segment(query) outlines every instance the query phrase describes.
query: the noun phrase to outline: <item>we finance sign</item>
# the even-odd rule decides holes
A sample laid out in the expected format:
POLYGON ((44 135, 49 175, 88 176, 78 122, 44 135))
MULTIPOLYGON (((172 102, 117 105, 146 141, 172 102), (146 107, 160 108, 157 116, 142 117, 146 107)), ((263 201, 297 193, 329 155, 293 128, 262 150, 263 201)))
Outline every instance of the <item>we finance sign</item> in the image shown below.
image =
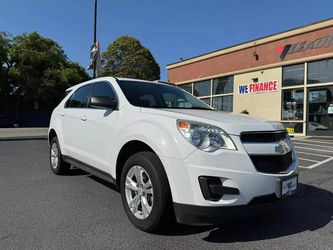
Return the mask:
POLYGON ((273 80, 273 81, 262 82, 246 84, 244 85, 239 85, 238 89, 238 93, 241 94, 257 94, 261 93, 274 92, 278 91, 278 82, 277 80, 273 80))

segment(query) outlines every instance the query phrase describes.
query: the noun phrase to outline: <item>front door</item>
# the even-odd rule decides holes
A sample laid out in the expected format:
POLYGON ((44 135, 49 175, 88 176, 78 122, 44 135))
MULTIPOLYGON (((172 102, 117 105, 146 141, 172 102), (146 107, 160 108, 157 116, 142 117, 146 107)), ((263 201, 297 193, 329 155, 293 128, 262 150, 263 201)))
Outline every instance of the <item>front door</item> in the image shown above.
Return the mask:
POLYGON ((88 101, 93 85, 91 84, 78 88, 65 104, 65 107, 61 114, 61 118, 63 127, 64 140, 63 145, 65 154, 72 157, 77 158, 79 155, 77 144, 77 133, 79 129, 83 122, 85 113, 86 113, 88 101))
POLYGON ((309 88, 308 93, 308 118, 307 125, 308 135, 321 136, 333 136, 333 86, 325 86, 319 87, 309 88))
MULTIPOLYGON (((88 109, 85 110, 85 120, 77 131, 77 143, 80 154, 80 160, 105 172, 110 172, 109 158, 110 148, 113 147, 115 135, 116 136, 114 127, 116 126, 117 122, 118 111, 109 109, 97 108, 92 107, 88 105, 88 109)), ((91 93, 91 97, 101 96, 113 99, 117 99, 115 92, 109 83, 105 81, 95 83, 91 93)))

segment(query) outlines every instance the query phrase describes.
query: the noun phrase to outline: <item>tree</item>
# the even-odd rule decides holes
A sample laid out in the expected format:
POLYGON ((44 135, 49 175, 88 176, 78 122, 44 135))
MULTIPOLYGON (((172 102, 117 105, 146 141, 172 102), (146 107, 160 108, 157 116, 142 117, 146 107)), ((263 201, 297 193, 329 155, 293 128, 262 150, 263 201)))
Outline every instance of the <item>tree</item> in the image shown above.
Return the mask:
POLYGON ((41 36, 36 32, 21 35, 13 38, 9 55, 12 65, 9 70, 9 83, 15 91, 15 94, 28 97, 35 100, 42 100, 49 101, 49 104, 54 104, 68 87, 69 87, 90 78, 82 67, 68 60, 66 55, 59 44, 52 40, 41 36))
POLYGON ((135 78, 147 80, 156 80, 160 79, 160 68, 149 50, 141 45, 140 41, 132 37, 126 36, 122 36, 109 45, 106 51, 102 54, 103 62, 103 75, 108 75, 118 77, 122 77, 135 78))
POLYGON ((9 56, 8 57, 11 46, 11 43, 9 34, 5 32, 0 32, 0 94, 5 95, 3 94, 8 94, 10 91, 10 86, 8 82, 8 72, 11 65, 10 63, 9 56))
POLYGON ((69 61, 68 61, 59 68, 50 68, 45 70, 41 82, 37 95, 39 96, 39 100, 50 103, 58 103, 65 90, 69 87, 75 84, 85 81, 89 79, 89 77, 83 68, 79 64, 69 61))

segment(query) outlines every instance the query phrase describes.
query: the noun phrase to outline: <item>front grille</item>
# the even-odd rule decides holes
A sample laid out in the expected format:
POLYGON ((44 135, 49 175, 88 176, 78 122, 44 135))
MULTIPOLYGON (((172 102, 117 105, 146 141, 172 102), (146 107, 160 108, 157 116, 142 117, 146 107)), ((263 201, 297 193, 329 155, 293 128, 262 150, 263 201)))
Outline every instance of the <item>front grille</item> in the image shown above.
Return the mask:
POLYGON ((291 151, 283 155, 250 155, 250 157, 257 171, 264 173, 273 173, 271 174, 283 172, 287 170, 292 162, 292 155, 291 151))
POLYGON ((268 143, 273 142, 280 141, 286 138, 287 135, 285 131, 269 131, 267 132, 245 132, 241 133, 240 138, 243 143, 268 143))

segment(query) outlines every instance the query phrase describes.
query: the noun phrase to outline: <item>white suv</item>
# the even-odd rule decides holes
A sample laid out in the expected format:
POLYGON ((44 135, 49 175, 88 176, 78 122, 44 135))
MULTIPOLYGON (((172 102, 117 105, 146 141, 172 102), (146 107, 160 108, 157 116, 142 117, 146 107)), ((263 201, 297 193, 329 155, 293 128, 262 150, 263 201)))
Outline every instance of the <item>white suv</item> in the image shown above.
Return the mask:
POLYGON ((92 80, 72 87, 66 92, 66 96, 53 112, 50 124, 49 135, 51 169, 56 174, 65 174, 73 165, 114 184, 120 189, 123 205, 129 218, 134 225, 142 230, 150 232, 158 230, 169 223, 174 216, 179 223, 202 225, 216 223, 216 218, 261 202, 281 198, 293 194, 297 188, 298 165, 295 152, 289 137, 280 123, 271 123, 250 118, 246 116, 219 112, 180 88, 165 84, 130 79, 108 77, 92 80))

